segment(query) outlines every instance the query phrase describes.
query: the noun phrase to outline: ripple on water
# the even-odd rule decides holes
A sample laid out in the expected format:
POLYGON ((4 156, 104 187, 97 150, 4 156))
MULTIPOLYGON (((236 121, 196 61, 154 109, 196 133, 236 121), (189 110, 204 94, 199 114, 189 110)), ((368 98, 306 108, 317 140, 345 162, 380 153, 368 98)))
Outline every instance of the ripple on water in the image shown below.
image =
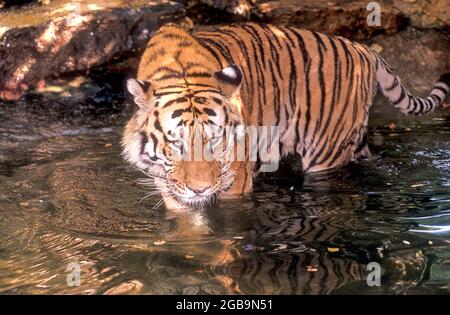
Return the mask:
POLYGON ((378 131, 384 142, 373 147, 376 158, 333 173, 294 179, 292 174, 262 177, 257 182, 255 193, 238 200, 227 200, 202 211, 187 213, 174 213, 152 207, 160 198, 153 195, 139 202, 149 189, 135 182, 141 175, 121 161, 117 132, 58 135, 29 142, 18 151, 2 151, 8 163, 0 163, 0 188, 0 293, 165 294, 252 294, 275 293, 317 294, 358 293, 449 293, 449 228, 450 194, 448 190, 450 153, 445 121, 433 121, 423 133, 398 131, 399 137, 387 137, 390 131, 382 129, 378 131), (382 286, 377 289, 366 285, 367 264, 371 262, 379 262, 383 269, 382 286), (80 286, 71 287, 67 283, 70 263, 78 263, 81 273, 80 286), (442 127, 442 135, 430 132, 442 127))

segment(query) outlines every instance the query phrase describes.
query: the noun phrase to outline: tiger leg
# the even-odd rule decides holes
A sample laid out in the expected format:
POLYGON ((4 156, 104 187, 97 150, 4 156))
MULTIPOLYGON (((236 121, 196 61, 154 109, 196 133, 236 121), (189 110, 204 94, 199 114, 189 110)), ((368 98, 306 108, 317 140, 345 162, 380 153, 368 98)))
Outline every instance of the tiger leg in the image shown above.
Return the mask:
POLYGON ((357 161, 365 159, 368 159, 372 157, 368 144, 367 133, 367 127, 363 127, 362 130, 360 130, 358 138, 356 142, 356 144, 354 154, 353 161, 357 161))

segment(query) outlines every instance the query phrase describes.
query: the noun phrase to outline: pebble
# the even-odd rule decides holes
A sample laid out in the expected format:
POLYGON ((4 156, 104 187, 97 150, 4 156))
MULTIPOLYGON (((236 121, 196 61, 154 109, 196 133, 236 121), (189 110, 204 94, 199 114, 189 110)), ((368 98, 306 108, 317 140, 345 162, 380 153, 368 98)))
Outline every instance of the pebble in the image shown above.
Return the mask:
POLYGON ((288 246, 286 244, 273 244, 278 247, 274 250, 280 251, 283 250, 285 250, 288 246))
POLYGON ((165 244, 167 242, 163 240, 157 240, 152 243, 156 246, 160 246, 165 244))
POLYGON ((246 245, 242 248, 246 251, 250 251, 254 250, 255 247, 253 246, 255 245, 249 244, 246 245))

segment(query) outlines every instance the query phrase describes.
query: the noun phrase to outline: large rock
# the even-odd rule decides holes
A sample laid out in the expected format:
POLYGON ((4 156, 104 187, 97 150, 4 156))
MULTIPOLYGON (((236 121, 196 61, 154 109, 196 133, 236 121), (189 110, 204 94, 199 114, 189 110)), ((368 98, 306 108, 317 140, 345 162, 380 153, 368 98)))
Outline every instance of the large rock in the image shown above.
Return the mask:
POLYGON ((407 21, 400 10, 389 4, 384 4, 380 5, 381 11, 381 22, 379 26, 370 26, 367 22, 367 17, 373 11, 367 9, 368 1, 362 0, 351 1, 339 0, 275 0, 273 1, 261 1, 258 5, 258 11, 261 17, 262 21, 273 23, 278 25, 295 26, 319 31, 330 34, 336 34, 355 39, 360 40, 366 39, 375 34, 382 33, 392 34, 397 32, 405 26, 407 21))
MULTIPOLYGON (((367 18, 371 11, 366 9, 369 1, 363 0, 350 1, 346 0, 161 0, 152 1, 142 0, 116 0, 112 1, 90 0, 80 0, 76 2, 65 0, 24 0, 19 3, 39 3, 39 5, 20 7, 11 12, 7 9, 0 10, 0 99, 16 100, 28 89, 37 87, 42 88, 48 80, 74 73, 89 73, 94 69, 103 73, 119 72, 132 73, 136 67, 145 44, 155 29, 167 22, 183 23, 187 28, 206 29, 216 24, 245 21, 254 21, 306 28, 332 34, 336 34, 361 41, 371 38, 378 34, 395 34, 410 22, 413 26, 425 28, 437 28, 448 27, 450 14, 447 0, 393 0, 381 3, 381 25, 371 27, 367 22, 367 18)), ((0 0, 0 3, 15 4, 18 2, 0 0)))
POLYGON ((187 0, 187 6, 188 8, 199 5, 204 5, 214 9, 220 10, 234 15, 246 17, 248 18, 255 7, 255 5, 259 0, 187 0))
POLYGON ((417 30, 409 27, 408 29, 392 36, 377 36, 370 40, 367 44, 379 52, 381 56, 387 60, 391 65, 404 84, 413 92, 423 96, 427 96, 435 82, 442 73, 450 71, 450 60, 449 56, 450 48, 450 40, 449 36, 435 30, 417 30))
POLYGON ((450 27, 450 0, 394 0, 394 6, 410 18, 410 24, 415 27, 422 28, 441 28, 450 27))
POLYGON ((83 1, 79 4, 65 1, 52 1, 49 6, 33 7, 24 11, 0 14, 0 98, 7 99, 17 99, 27 88, 45 84, 44 79, 72 72, 83 72, 116 59, 133 55, 144 49, 145 44, 154 31, 161 25, 169 21, 176 21, 185 15, 184 7, 181 3, 166 1, 155 1, 151 4, 146 1, 136 0, 125 3, 118 7, 116 2, 83 1))

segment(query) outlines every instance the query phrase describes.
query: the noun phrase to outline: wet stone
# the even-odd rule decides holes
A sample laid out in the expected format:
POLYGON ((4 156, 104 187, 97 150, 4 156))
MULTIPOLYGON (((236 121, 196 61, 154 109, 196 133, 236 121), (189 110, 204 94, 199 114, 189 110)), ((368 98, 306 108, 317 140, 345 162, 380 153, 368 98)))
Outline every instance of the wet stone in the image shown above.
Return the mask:
POLYGON ((31 7, 22 11, 18 15, 13 12, 0 12, 0 79, 0 99, 18 99, 24 91, 37 86, 40 80, 75 72, 82 72, 109 62, 136 54, 143 50, 152 33, 163 24, 169 21, 176 22, 184 13, 184 8, 180 3, 160 1, 148 6, 145 1, 138 0, 130 1, 115 0, 106 2, 102 1, 82 1, 78 3, 55 2, 49 6, 31 7))

